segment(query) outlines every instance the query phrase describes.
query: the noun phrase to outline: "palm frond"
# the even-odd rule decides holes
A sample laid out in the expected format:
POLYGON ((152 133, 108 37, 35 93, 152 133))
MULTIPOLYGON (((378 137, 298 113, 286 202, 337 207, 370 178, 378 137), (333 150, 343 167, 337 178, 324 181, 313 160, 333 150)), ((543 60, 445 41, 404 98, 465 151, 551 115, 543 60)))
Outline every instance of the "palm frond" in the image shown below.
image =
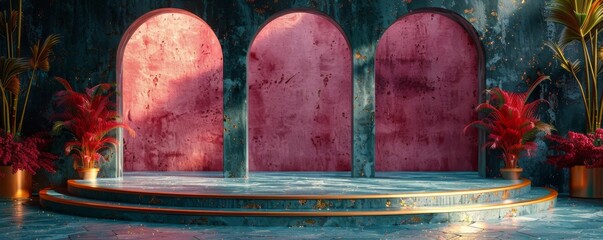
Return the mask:
POLYGON ((530 86, 528 90, 525 94, 525 98, 524 102, 527 101, 528 98, 533 92, 537 87, 539 85, 543 82, 547 80, 551 80, 549 76, 543 75, 541 76, 539 76, 534 83, 530 86))
POLYGON ((564 26, 561 43, 566 43, 570 40, 575 39, 579 39, 581 35, 580 31, 582 24, 581 22, 583 19, 580 14, 577 14, 576 7, 573 0, 557 0, 552 2, 548 8, 550 15, 547 19, 549 21, 558 23, 564 26))
POLYGON ((53 34, 48 36, 45 40, 41 46, 39 41, 31 47, 32 56, 29 62, 32 69, 39 69, 45 72, 48 72, 50 68, 49 60, 49 56, 52 54, 52 50, 54 46, 60 42, 60 38, 57 34, 53 34))
POLYGON ((558 23, 564 26, 564 29, 561 35, 560 42, 562 44, 568 43, 575 40, 590 38, 591 34, 595 29, 599 29, 603 22, 603 0, 582 0, 578 1, 572 0, 555 0, 549 5, 548 9, 551 13, 547 20, 558 23))
POLYGON ((8 81, 5 87, 6 87, 6 90, 12 93, 17 96, 20 92, 20 82, 19 78, 15 76, 8 81))
POLYGON ((23 59, 19 58, 8 58, 0 57, 0 84, 5 88, 7 88, 11 80, 15 77, 24 72, 28 70, 29 68, 27 64, 23 59))
POLYGON ((580 11, 584 13, 584 20, 581 27, 581 31, 587 36, 603 22, 603 0, 589 0, 583 1, 584 5, 582 10, 580 11))
POLYGON ((564 53, 566 46, 567 48, 567 43, 564 44, 556 43, 549 41, 545 41, 544 44, 551 49, 554 53, 554 58, 560 61, 560 64, 562 68, 568 72, 573 74, 577 74, 580 70, 580 61, 576 60, 572 62, 566 58, 564 53))
POLYGON ((0 25, 2 30, 0 30, 0 36, 7 37, 6 34, 6 29, 7 27, 11 34, 14 31, 18 25, 18 18, 19 14, 17 10, 13 10, 8 13, 6 11, 0 12, 0 25))

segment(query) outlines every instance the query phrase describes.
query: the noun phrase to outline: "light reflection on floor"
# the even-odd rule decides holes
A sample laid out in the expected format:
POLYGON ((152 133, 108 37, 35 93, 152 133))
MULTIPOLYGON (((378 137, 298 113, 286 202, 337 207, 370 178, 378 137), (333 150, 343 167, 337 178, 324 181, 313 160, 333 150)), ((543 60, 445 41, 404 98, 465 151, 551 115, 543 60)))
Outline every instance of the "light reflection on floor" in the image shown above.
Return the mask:
POLYGON ((240 239, 259 238, 282 239, 603 239, 603 200, 581 200, 559 196, 557 208, 545 213, 495 221, 447 224, 427 224, 380 227, 354 228, 298 228, 276 227, 228 227, 142 223, 88 218, 59 214, 43 210, 34 202, 25 203, 5 201, 0 201, 0 239, 240 239))

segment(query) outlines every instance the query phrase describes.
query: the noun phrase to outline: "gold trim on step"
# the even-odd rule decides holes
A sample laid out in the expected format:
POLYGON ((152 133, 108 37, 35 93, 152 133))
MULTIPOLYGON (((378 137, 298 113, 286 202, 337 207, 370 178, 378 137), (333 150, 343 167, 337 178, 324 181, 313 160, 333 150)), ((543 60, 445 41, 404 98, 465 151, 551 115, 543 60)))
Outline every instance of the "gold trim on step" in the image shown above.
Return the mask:
POLYGON ((553 200, 557 197, 558 193, 554 189, 546 188, 549 192, 549 194, 541 198, 523 201, 506 203, 465 205, 442 207, 434 207, 407 209, 399 209, 374 211, 351 211, 347 210, 335 211, 317 211, 295 212, 271 211, 238 211, 216 210, 182 209, 157 208, 138 206, 129 206, 84 202, 80 202, 52 196, 47 193, 48 189, 40 190, 40 203, 44 206, 44 201, 48 201, 67 205, 83 207, 134 212, 188 215, 236 216, 265 216, 308 217, 326 217, 349 216, 376 216, 399 215, 438 213, 444 213, 470 211, 476 211, 517 207, 541 203, 553 200))

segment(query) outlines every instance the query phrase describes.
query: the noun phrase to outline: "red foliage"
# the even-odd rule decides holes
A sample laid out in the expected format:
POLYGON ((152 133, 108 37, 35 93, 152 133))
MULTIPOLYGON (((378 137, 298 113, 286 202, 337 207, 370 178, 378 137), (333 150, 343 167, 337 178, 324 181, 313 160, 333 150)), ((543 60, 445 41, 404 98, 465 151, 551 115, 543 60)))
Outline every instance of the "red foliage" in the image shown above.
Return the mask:
POLYGON ((19 141, 12 134, 0 134, 0 165, 9 166, 13 166, 13 174, 18 170, 25 170, 34 175, 38 169, 42 168, 52 173, 56 172, 54 162, 58 157, 51 153, 44 151, 48 146, 50 142, 43 134, 37 134, 33 136, 25 138, 19 141))
POLYGON ((569 131, 567 139, 556 135, 547 137, 553 143, 551 147, 552 150, 557 151, 558 155, 550 155, 547 157, 549 163, 559 168, 567 168, 579 165, 584 165, 589 168, 596 167, 603 167, 603 147, 601 143, 603 136, 603 129, 597 129, 594 134, 584 134, 569 131))
POLYGON ((465 129, 472 126, 480 126, 484 128, 489 132, 488 139, 485 146, 494 149, 501 149, 503 154, 503 159, 507 168, 516 168, 520 154, 525 150, 529 156, 531 151, 536 149, 537 145, 534 141, 538 133, 543 132, 550 134, 552 126, 540 121, 536 115, 538 105, 544 102, 544 100, 537 100, 526 104, 527 98, 535 86, 545 79, 539 79, 531 88, 527 93, 512 93, 496 88, 489 90, 490 100, 479 105, 476 110, 488 113, 484 119, 476 121, 468 125, 465 129))
POLYGON ((100 153, 106 150, 117 147, 118 142, 115 138, 107 135, 113 130, 121 127, 133 132, 126 125, 118 121, 119 115, 115 109, 115 104, 109 100, 113 92, 109 91, 112 85, 106 84, 100 84, 86 90, 84 94, 74 91, 66 80, 61 78, 56 78, 66 89, 55 94, 55 102, 58 107, 64 111, 55 114, 54 118, 59 121, 55 122, 54 130, 57 131, 63 129, 69 132, 73 135, 73 140, 69 141, 65 144, 65 152, 75 157, 74 168, 82 167, 87 168, 96 167, 96 164, 99 160, 104 159, 100 153))

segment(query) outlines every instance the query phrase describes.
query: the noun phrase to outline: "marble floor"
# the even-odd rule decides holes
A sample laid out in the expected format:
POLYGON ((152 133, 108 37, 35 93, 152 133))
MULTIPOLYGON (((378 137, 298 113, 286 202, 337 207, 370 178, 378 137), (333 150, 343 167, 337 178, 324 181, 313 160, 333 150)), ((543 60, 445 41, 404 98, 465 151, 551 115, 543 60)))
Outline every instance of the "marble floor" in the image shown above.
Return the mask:
POLYGON ((388 227, 345 228, 313 227, 297 228, 279 227, 232 227, 162 224, 132 222, 87 218, 60 214, 44 210, 37 203, 37 199, 28 202, 0 201, 0 239, 139 239, 332 239, 603 239, 603 200, 591 200, 575 199, 564 196, 559 196, 556 208, 547 212, 527 216, 498 220, 449 224, 423 224, 388 227))
POLYGON ((236 195, 252 196, 257 195, 337 195, 390 194, 416 192, 438 192, 502 187, 518 183, 519 181, 497 179, 495 180, 482 178, 475 172, 446 172, 445 174, 436 172, 377 172, 375 178, 351 178, 349 172, 252 172, 248 179, 232 178, 223 178, 221 172, 126 172, 122 179, 110 178, 98 179, 94 181, 72 180, 78 183, 112 189, 135 191, 145 191, 169 193, 236 195))

